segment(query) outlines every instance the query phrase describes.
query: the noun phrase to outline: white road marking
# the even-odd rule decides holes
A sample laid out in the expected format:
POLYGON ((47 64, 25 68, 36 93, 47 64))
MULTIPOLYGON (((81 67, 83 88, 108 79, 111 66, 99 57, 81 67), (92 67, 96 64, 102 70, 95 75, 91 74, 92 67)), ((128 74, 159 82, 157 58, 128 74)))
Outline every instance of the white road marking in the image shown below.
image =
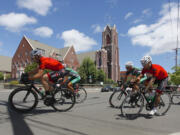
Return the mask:
POLYGON ((175 132, 177 133, 172 133, 168 135, 180 135, 180 132, 175 132))
POLYGON ((0 92, 5 92, 3 93, 7 92, 11 92, 13 90, 0 90, 0 92))

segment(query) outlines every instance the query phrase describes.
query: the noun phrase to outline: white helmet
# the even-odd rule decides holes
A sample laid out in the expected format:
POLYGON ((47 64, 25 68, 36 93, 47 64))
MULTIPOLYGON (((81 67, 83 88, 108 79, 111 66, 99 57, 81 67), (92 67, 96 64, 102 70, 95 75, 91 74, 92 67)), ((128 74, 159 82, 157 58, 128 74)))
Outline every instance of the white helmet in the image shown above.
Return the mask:
POLYGON ((141 63, 143 66, 151 62, 152 62, 152 60, 151 56, 147 55, 145 56, 141 59, 141 63))
POLYGON ((128 61, 125 65, 127 67, 133 67, 133 62, 132 61, 128 61))
POLYGON ((32 59, 33 58, 35 57, 33 56, 41 56, 42 55, 42 51, 38 49, 34 49, 36 50, 32 50, 30 54, 32 59))

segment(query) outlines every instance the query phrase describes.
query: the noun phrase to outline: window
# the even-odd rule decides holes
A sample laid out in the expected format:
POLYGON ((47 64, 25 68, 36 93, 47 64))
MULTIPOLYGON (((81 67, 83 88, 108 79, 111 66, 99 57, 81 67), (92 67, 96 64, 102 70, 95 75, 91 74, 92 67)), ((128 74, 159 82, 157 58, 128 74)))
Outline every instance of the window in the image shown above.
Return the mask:
POLYGON ((28 54, 27 50, 25 53, 26 57, 28 54))
POLYGON ((23 43, 23 49, 25 45, 23 43))
POLYGON ((111 42, 110 36, 108 34, 106 37, 106 44, 110 44, 111 42))

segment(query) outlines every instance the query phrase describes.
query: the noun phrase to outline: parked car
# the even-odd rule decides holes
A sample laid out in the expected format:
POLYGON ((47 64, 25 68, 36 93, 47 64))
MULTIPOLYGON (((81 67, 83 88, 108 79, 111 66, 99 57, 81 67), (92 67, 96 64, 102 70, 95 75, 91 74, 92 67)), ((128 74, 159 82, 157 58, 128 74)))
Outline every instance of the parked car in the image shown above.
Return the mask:
POLYGON ((106 85, 108 86, 104 86, 101 90, 101 92, 105 92, 114 91, 114 88, 110 85, 106 85))

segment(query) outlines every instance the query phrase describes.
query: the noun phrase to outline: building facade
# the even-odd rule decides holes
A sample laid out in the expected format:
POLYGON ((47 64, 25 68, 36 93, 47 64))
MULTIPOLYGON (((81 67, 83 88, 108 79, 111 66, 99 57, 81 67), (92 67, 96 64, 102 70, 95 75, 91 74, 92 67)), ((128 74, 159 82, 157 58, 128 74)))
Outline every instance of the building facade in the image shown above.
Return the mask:
POLYGON ((116 26, 111 27, 107 25, 102 33, 102 46, 100 51, 99 49, 96 53, 96 59, 95 57, 96 62, 96 65, 98 69, 102 69, 106 74, 106 75, 114 81, 116 81, 120 79, 120 72, 119 59, 119 55, 118 38, 118 34, 116 30, 116 26))
POLYGON ((27 65, 32 63, 30 55, 30 52, 34 49, 38 49, 42 51, 43 55, 43 56, 47 57, 51 57, 56 59, 60 61, 64 61, 65 64, 72 68, 77 69, 78 66, 79 68, 79 63, 77 58, 76 53, 73 46, 63 48, 59 49, 60 48, 55 48, 51 46, 38 42, 40 41, 30 39, 25 36, 24 36, 20 42, 20 43, 12 59, 11 69, 12 73, 11 74, 12 78, 19 78, 22 73, 23 73, 25 68, 27 65))

